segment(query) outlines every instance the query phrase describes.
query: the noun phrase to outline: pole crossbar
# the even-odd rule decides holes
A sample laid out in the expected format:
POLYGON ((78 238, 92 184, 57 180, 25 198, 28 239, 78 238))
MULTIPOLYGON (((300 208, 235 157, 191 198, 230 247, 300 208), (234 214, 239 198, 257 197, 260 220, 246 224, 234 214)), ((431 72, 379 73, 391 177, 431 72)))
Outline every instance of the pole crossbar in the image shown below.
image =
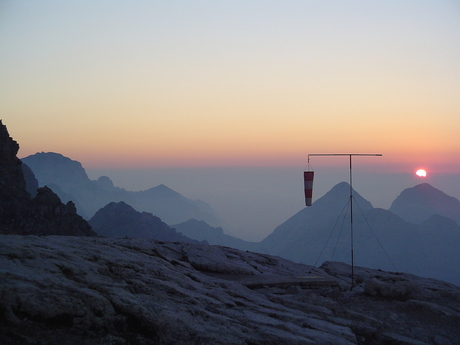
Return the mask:
POLYGON ((352 288, 354 285, 354 243, 353 239, 354 235, 353 222, 353 198, 352 191, 353 193, 352 180, 352 156, 382 156, 382 154, 372 154, 366 153, 362 154, 358 153, 330 153, 328 154, 308 154, 308 164, 310 161, 310 156, 349 156, 349 171, 350 171, 349 175, 350 183, 349 182, 350 190, 350 194, 349 198, 350 206, 350 220, 351 242, 351 267, 352 269, 351 276, 352 288))
POLYGON ((308 154, 308 157, 313 156, 382 156, 382 154, 366 154, 348 153, 334 153, 330 154, 308 154))

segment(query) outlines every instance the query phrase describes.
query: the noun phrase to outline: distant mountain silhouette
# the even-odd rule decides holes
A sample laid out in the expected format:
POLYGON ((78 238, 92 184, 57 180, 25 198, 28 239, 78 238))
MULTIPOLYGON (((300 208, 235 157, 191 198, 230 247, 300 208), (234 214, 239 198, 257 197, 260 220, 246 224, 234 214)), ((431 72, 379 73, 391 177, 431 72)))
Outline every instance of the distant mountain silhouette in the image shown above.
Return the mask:
POLYGON ((164 185, 157 186, 144 191, 133 192, 114 186, 112 181, 104 175, 95 181, 91 181, 88 177, 85 170, 80 163, 60 154, 50 152, 46 153, 42 152, 21 159, 30 167, 38 180, 41 186, 46 185, 51 188, 65 201, 73 200, 80 214, 87 219, 91 218, 98 210, 111 202, 125 202, 140 212, 149 212, 159 217, 168 224, 180 223, 192 218, 203 220, 212 225, 220 225, 221 221, 209 205, 201 201, 196 201, 188 199, 164 185))
MULTIPOLYGON (((354 265, 411 273, 423 276, 441 279, 460 284, 460 263, 457 259, 460 246, 460 226, 453 220, 442 216, 434 215, 421 224, 414 224, 389 211, 374 207, 354 191, 353 195, 354 265)), ((349 184, 342 182, 334 187, 311 206, 302 210, 277 227, 274 232, 256 245, 255 251, 279 256, 298 262, 314 265, 318 265, 327 260, 351 263, 351 246, 349 205, 349 184)))
POLYGON ((106 237, 123 237, 146 238, 162 241, 200 243, 182 235, 171 228, 159 218, 150 213, 137 211, 129 205, 123 202, 113 202, 98 210, 96 213, 89 221, 89 223, 97 234, 106 237))
MULTIPOLYGON (((460 284, 460 263, 454 259, 460 246, 460 228, 454 220, 443 216, 433 215, 420 224, 410 222, 387 210, 376 208, 353 190, 354 232, 354 260, 356 265, 395 271, 401 271, 446 280, 460 284)), ((349 207, 350 187, 348 183, 343 182, 338 184, 310 207, 305 208, 280 225, 262 241, 257 243, 243 241, 223 233, 222 228, 210 226, 204 222, 192 219, 173 226, 176 230, 189 237, 199 240, 205 240, 212 244, 227 246, 243 250, 250 250, 275 255, 295 261, 311 265, 315 264, 319 265, 327 260, 341 261, 351 263, 351 244, 349 207)))
MULTIPOLYGON (((304 208, 279 226, 259 244, 259 250, 291 259, 292 260, 304 262, 305 256, 309 257, 308 262, 317 257, 316 252, 307 247, 312 246, 318 247, 318 243, 324 243, 324 237, 328 235, 340 213, 347 207, 350 196, 350 185, 344 181, 335 186, 321 198, 314 202, 312 206, 304 208)), ((364 199, 358 194, 354 192, 355 201, 359 204, 361 209, 365 210, 372 209, 371 203, 364 199)))
POLYGON ((245 241, 241 239, 225 234, 224 233, 222 227, 213 227, 206 223, 206 222, 194 219, 190 219, 185 222, 171 226, 184 235, 199 241, 206 241, 212 245, 219 245, 226 246, 243 250, 249 250, 254 247, 257 243, 245 241))
POLYGON ((423 183, 411 188, 405 189, 393 202, 389 210, 404 219, 410 222, 419 224, 427 220, 430 216, 438 214, 454 220, 460 225, 460 202, 457 198, 452 197, 437 189, 427 183, 423 183))
MULTIPOLYGON (((349 202, 350 190, 349 184, 345 182, 341 182, 335 186, 327 193, 322 197, 313 203, 311 207, 306 207, 280 225, 269 235, 259 243, 257 250, 261 252, 266 252, 274 255, 278 255, 299 262, 305 262, 314 263, 317 258, 322 245, 324 245, 331 231, 334 227, 334 223, 338 222, 339 228, 344 219, 338 219, 343 211, 345 211, 349 202)), ((365 211, 373 208, 370 202, 364 199, 357 193, 353 191, 354 200, 361 210, 365 211)), ((345 222, 345 226, 348 226, 349 220, 345 222)), ((357 208, 354 212, 358 212, 357 208)))

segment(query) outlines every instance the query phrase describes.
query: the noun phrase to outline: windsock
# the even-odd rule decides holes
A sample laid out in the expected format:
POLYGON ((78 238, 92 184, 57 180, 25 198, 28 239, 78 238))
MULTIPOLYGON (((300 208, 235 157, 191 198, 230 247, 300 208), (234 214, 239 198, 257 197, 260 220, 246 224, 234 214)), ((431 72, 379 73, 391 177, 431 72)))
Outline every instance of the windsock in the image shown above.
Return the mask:
POLYGON ((304 171, 304 180, 305 196, 305 200, 306 206, 311 206, 312 202, 312 196, 313 184, 314 172, 312 171, 304 171))

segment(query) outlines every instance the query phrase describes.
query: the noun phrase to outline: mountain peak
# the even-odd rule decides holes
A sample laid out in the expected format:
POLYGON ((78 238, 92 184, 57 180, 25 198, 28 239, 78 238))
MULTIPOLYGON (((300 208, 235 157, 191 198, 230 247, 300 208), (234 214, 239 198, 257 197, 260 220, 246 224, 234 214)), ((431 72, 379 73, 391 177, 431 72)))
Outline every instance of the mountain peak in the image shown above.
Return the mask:
MULTIPOLYGON (((283 256, 296 261, 306 262, 311 259, 314 263, 312 256, 315 251, 314 249, 305 250, 305 245, 316 247, 318 243, 324 243, 324 238, 330 232, 324 230, 333 228, 334 220, 340 218, 348 212, 347 206, 350 200, 350 185, 346 182, 340 182, 333 187, 330 191, 313 203, 311 207, 306 207, 277 227, 273 232, 260 242, 257 250, 264 252, 265 251, 271 254, 283 256)), ((354 190, 352 190, 353 200, 353 204, 359 205, 357 209, 352 212, 359 212, 358 209, 363 212, 374 209, 372 204, 362 197, 354 190)))
POLYGON ((149 238, 162 241, 198 242, 186 237, 172 229, 158 217, 148 212, 139 212, 125 202, 111 202, 96 212, 89 222, 97 233, 102 236, 115 237, 126 237, 149 238))
POLYGON ((126 191, 123 189, 115 186, 113 182, 109 177, 105 176, 101 176, 96 180, 91 182, 93 182, 94 183, 106 192, 111 192, 122 191, 126 191))
POLYGON ((41 186, 53 184, 61 185, 66 184, 71 184, 76 187, 79 187, 91 183, 83 167, 80 162, 71 159, 58 153, 52 152, 41 152, 23 158, 22 161, 28 165, 33 171, 41 186))
POLYGON ((447 195, 445 193, 439 190, 428 183, 422 183, 410 188, 408 188, 404 191, 407 191, 407 193, 434 193, 447 195))
POLYGON ((423 183, 410 188, 408 188, 402 191, 400 195, 393 201, 389 210, 407 221, 418 224, 426 220, 431 216, 437 214, 450 218, 460 223, 460 201, 457 199, 446 194, 427 183, 423 183))
POLYGON ((185 197, 180 194, 167 186, 163 184, 161 184, 144 191, 144 192, 150 195, 153 195, 158 197, 169 198, 181 198, 185 199, 185 197))
MULTIPOLYGON (((342 208, 349 200, 350 194, 350 184, 346 182, 340 182, 333 187, 330 191, 313 203, 312 207, 319 208, 324 208, 329 209, 338 207, 342 208)), ((371 209, 373 208, 372 204, 361 196, 356 190, 352 189, 352 195, 354 200, 359 206, 363 210, 371 209)))

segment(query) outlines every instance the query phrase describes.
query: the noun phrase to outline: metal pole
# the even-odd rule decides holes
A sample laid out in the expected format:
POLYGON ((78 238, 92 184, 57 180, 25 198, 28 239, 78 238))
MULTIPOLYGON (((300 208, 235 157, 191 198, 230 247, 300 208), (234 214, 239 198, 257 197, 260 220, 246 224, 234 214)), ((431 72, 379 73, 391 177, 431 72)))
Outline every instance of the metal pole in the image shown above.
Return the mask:
POLYGON ((351 248, 351 278, 352 286, 354 286, 354 242, 353 237, 354 239, 353 218, 353 198, 352 191, 353 193, 352 180, 352 156, 382 156, 382 154, 352 154, 348 153, 344 154, 308 154, 308 164, 310 160, 310 156, 349 156, 349 175, 350 184, 349 182, 350 192, 349 200, 350 204, 350 216, 351 248))
POLYGON ((350 206, 350 226, 351 240, 350 238, 351 244, 351 278, 352 286, 354 286, 354 242, 353 237, 354 239, 353 218, 353 201, 352 190, 353 192, 352 183, 352 156, 351 153, 349 157, 350 169, 350 186, 349 184, 350 190, 350 194, 349 198, 350 206))

